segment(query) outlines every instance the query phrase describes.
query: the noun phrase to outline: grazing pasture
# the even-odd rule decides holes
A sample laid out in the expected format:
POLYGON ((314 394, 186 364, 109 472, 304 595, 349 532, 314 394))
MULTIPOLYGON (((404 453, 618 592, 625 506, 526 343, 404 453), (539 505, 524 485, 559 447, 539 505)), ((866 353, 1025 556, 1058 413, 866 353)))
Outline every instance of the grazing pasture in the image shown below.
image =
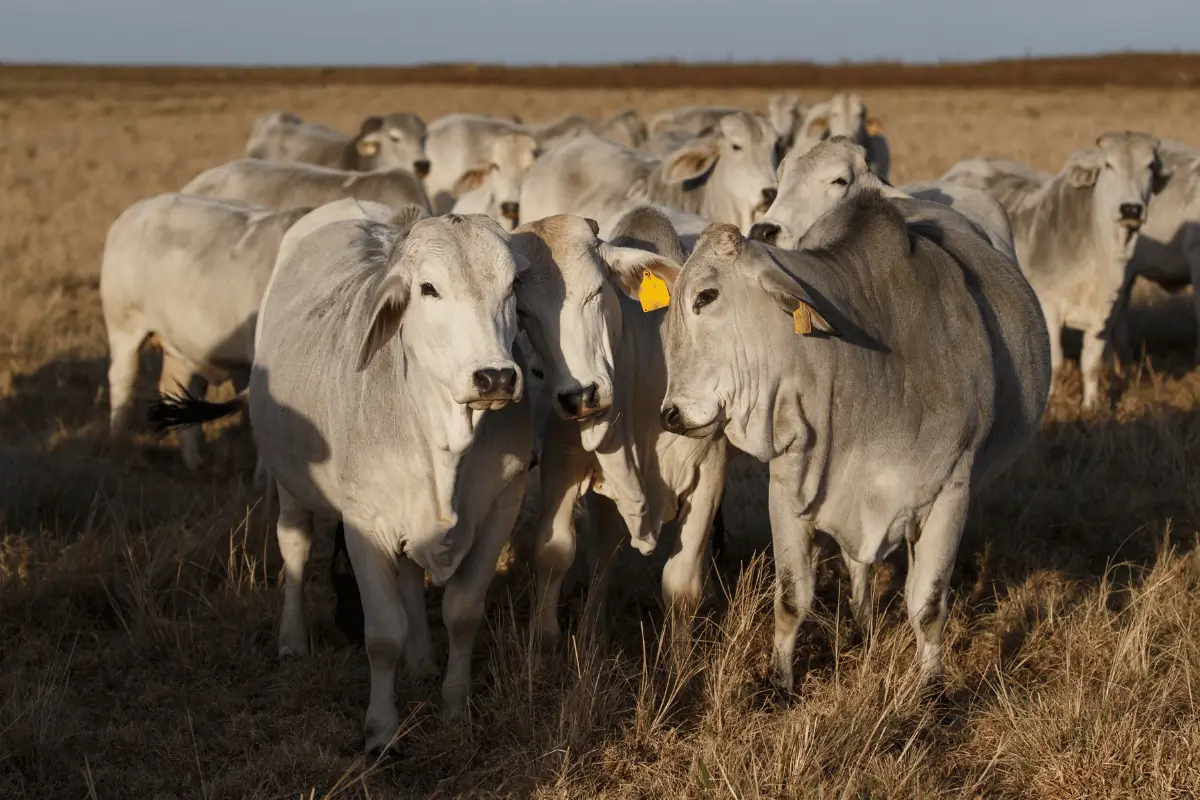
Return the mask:
MULTIPOLYGON (((1200 372, 1193 369, 1196 328, 1190 295, 1137 284, 1131 328, 1138 359, 1104 368, 1101 409, 1081 412, 1079 367, 1069 363, 1031 451, 974 502, 952 581, 943 691, 935 697, 919 690, 902 601, 903 557, 876 572, 876 635, 864 642, 850 619, 846 572, 832 547, 820 567, 816 606, 797 643, 797 696, 783 705, 768 691, 772 578, 764 491, 735 464, 725 507, 727 542, 690 652, 659 646, 662 615, 655 564, 626 547, 609 590, 606 626, 599 634, 580 628, 583 592, 564 592, 567 638, 548 652, 529 641, 530 574, 521 558, 507 553, 493 587, 474 665, 474 692, 462 723, 439 722, 437 684, 396 683, 403 732, 395 755, 366 763, 360 744, 368 662, 334 628, 329 571, 331 536, 319 536, 307 593, 315 645, 310 659, 279 662, 276 652, 281 562, 265 502, 253 486, 254 448, 240 421, 207 427, 204 468, 191 473, 180 463, 176 437, 108 441, 107 348, 98 287, 105 233, 121 211, 140 198, 178 190, 204 170, 241 156, 252 122, 263 111, 283 109, 352 134, 367 114, 412 111, 428 122, 448 113, 515 114, 534 124, 574 111, 598 120, 630 107, 644 118, 679 105, 723 105, 765 110, 772 88, 538 88, 453 84, 336 83, 336 74, 300 80, 187 74, 174 83, 143 70, 112 79, 102 70, 0 70, 0 793, 7 797, 764 797, 1195 797, 1200 791, 1200 372)), ((1195 89, 1110 86, 1007 88, 892 87, 866 77, 856 87, 889 136, 892 184, 938 177, 960 159, 1002 155, 1051 172, 1105 131, 1133 129, 1200 146, 1200 95, 1195 89)), ((446 655, 438 589, 428 602, 440 664, 446 655)), ((794 87, 807 103, 828 99, 830 83, 794 87)), ((156 387, 144 377, 137 392, 144 409, 156 387)), ((143 356, 145 376, 159 357, 150 347, 143 356)))

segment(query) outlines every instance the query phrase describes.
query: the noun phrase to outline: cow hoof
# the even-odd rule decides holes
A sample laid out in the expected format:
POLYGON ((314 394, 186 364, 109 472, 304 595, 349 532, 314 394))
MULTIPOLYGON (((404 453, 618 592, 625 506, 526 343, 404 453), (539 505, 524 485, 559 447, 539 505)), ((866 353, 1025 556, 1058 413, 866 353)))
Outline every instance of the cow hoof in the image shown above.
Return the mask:
POLYGON ((365 734, 365 752, 368 761, 375 761, 393 752, 399 725, 384 723, 375 726, 368 722, 365 734))
POLYGON ((278 652, 280 660, 286 660, 302 658, 307 658, 310 654, 310 648, 307 634, 303 636, 281 634, 278 643, 278 652))
POLYGON ((463 718, 466 710, 468 689, 464 686, 444 686, 442 694, 443 703, 442 710, 442 717, 445 722, 455 722, 463 718))

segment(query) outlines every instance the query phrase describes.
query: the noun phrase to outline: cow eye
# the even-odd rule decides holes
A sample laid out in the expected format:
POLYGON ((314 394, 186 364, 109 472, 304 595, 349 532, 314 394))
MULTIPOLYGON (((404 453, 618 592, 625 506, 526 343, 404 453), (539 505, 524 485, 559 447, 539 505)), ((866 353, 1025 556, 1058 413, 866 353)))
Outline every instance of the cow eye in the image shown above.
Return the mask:
POLYGON ((440 298, 440 295, 434 286, 430 283, 422 283, 420 287, 422 296, 434 298, 440 298))
POLYGON ((491 162, 490 167, 491 171, 499 171, 500 167, 496 164, 491 162))
POLYGON ((735 143, 731 143, 731 148, 735 151, 739 152, 743 149, 741 145, 735 143))
POLYGON ((844 177, 839 176, 832 181, 833 185, 844 186, 848 186, 848 180, 844 177))
POLYGON ((698 314, 701 309, 715 301, 720 293, 715 289, 705 289, 698 293, 693 304, 693 312, 698 314))

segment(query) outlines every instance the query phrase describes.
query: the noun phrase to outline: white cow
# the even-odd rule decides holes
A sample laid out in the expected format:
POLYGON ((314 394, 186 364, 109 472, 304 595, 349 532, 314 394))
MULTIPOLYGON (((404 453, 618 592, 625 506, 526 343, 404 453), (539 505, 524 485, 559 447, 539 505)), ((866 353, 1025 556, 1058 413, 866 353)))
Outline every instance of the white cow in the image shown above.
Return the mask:
MULTIPOLYGON (((301 591, 315 517, 340 519, 363 601, 366 646, 371 665, 371 697, 365 722, 368 750, 385 748, 399 727, 392 694, 398 662, 416 676, 432 672, 432 650, 425 618, 422 571, 446 589, 442 609, 451 642, 442 694, 448 716, 462 713, 469 689, 471 652, 498 555, 512 533, 531 456, 531 422, 520 355, 512 352, 519 312, 536 329, 535 344, 553 348, 543 356, 551 371, 546 384, 564 393, 579 385, 600 386, 611 372, 604 350, 557 334, 565 320, 587 334, 607 339, 606 318, 592 298, 564 293, 559 261, 548 259, 537 229, 508 234, 484 216, 423 218, 424 210, 410 205, 387 224, 361 219, 323 224, 298 241, 287 261, 278 264, 263 302, 254 367, 248 392, 230 404, 166 403, 163 424, 183 424, 229 412, 249 402, 258 449, 278 489, 280 509, 278 532, 286 579, 279 643, 280 655, 307 654, 310 644, 301 591)), ((596 258, 600 246, 588 221, 560 216, 540 224, 554 227, 571 258, 596 258)))
MULTIPOLYGON (((125 210, 109 228, 101 268, 100 291, 110 350, 109 386, 111 435, 118 436, 129 428, 141 346, 149 336, 156 335, 164 350, 159 390, 171 392, 180 387, 201 398, 208 384, 233 379, 244 386, 253 358, 253 337, 258 308, 284 234, 308 209, 278 211, 183 194, 165 194, 141 200, 125 210)), ((201 464, 201 430, 197 428, 181 431, 181 454, 187 467, 194 470, 201 464)))
POLYGON ((1040 184, 1029 173, 997 178, 986 163, 959 162, 941 180, 982 189, 1003 203, 1011 221, 1019 262, 1037 293, 1051 333, 1052 366, 1056 373, 1062 362, 1061 331, 1066 326, 1084 331, 1081 359, 1084 409, 1094 409, 1099 403, 1099 378, 1111 317, 1120 310, 1120 294, 1152 194, 1164 187, 1169 174, 1158 156, 1158 139, 1145 133, 1121 132, 1100 135, 1096 148, 1073 153, 1061 172, 1040 184))
POLYGON ((246 157, 272 160, 308 163, 345 170, 362 171, 396 168, 410 169, 419 177, 426 176, 431 168, 424 150, 426 131, 424 122, 417 115, 409 113, 395 113, 385 117, 371 116, 364 119, 357 136, 351 137, 320 124, 305 121, 292 113, 276 111, 265 113, 255 120, 246 149, 246 157))
POLYGON ((400 168, 362 172, 339 170, 307 164, 269 161, 249 158, 236 160, 203 172, 184 187, 184 193, 252 203, 270 208, 316 207, 346 197, 377 202, 397 208, 413 203, 428 209, 428 200, 420 180, 411 172, 400 168))
POLYGON ((837 93, 828 101, 811 106, 806 112, 792 143, 793 147, 803 151, 832 136, 846 136, 864 148, 871 171, 886 182, 890 172, 890 149, 879 118, 869 115, 866 106, 857 94, 837 93))
POLYGON ((1036 435, 1049 389, 1048 338, 1035 294, 1016 266, 985 241, 965 219, 943 206, 910 199, 884 199, 874 190, 858 189, 820 218, 805 237, 821 242, 819 249, 784 251, 743 239, 732 225, 712 225, 673 284, 664 336, 668 381, 661 416, 667 430, 700 438, 722 433, 733 446, 770 465, 769 503, 776 575, 773 663, 776 686, 790 692, 797 630, 811 607, 815 582, 815 532, 821 530, 838 541, 851 576, 853 616, 863 624, 870 619, 870 567, 903 545, 910 559, 904 599, 917 641, 917 663, 926 680, 939 676, 951 573, 972 494, 1014 461, 1036 435))
MULTIPOLYGON (((659 409, 667 381, 660 333, 666 311, 644 312, 636 299, 643 270, 676 271, 684 255, 668 217, 652 207, 638 207, 611 223, 612 244, 599 247, 601 256, 626 245, 645 249, 644 258, 623 263, 612 257, 577 262, 563 271, 568 293, 595 294, 608 319, 608 340, 600 343, 612 356, 614 394, 611 407, 604 413, 592 406, 590 389, 555 396, 559 418, 548 420, 541 473, 541 515, 535 556, 538 589, 532 627, 551 641, 560 636, 557 615, 561 585, 576 556, 576 535, 573 513, 577 502, 586 495, 593 528, 599 537, 598 569, 588 597, 599 606, 603 601, 611 560, 627 533, 643 555, 655 549, 662 524, 677 519, 680 530, 661 577, 664 602, 681 619, 688 619, 700 603, 710 533, 723 486, 726 458, 725 442, 718 436, 692 440, 662 430, 659 409)), ((573 336, 591 335, 579 329, 573 336)))
POLYGON ((490 157, 462 175, 453 188, 453 192, 457 199, 451 211, 458 214, 478 213, 487 215, 510 231, 519 224, 520 210, 519 205, 521 184, 526 173, 540 153, 539 145, 534 138, 524 133, 509 132, 499 135, 492 142, 490 157))
MULTIPOLYGON (((1140 275, 1169 289, 1192 283, 1196 320, 1200 328, 1200 280, 1200 151, 1174 142, 1163 142, 1159 149, 1163 176, 1170 176, 1164 187, 1150 198, 1146 221, 1140 230, 1129 271, 1122 292, 1122 307, 1127 309, 1134 279, 1140 275)), ((1128 350, 1127 320, 1123 314, 1118 323, 1117 337, 1123 349, 1128 350)), ((1200 338, 1196 347, 1196 359, 1200 362, 1200 338)))
POLYGON ((522 186, 521 205, 523 218, 535 219, 557 213, 577 213, 601 220, 627 209, 632 203, 649 202, 672 206, 713 220, 728 222, 747 230, 756 218, 776 198, 776 131, 765 119, 752 114, 741 112, 723 117, 712 135, 697 139, 661 160, 617 146, 584 133, 547 151, 528 172, 522 186))

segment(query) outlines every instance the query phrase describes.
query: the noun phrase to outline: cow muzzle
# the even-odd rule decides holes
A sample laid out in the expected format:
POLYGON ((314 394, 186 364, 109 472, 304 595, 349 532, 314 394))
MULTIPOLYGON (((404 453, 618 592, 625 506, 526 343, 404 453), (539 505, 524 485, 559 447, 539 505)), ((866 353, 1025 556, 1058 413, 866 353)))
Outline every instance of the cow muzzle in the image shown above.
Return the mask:
POLYGON ((511 402, 519 401, 522 387, 520 374, 514 367, 504 367, 494 368, 490 367, 477 370, 472 374, 473 397, 466 404, 474 410, 500 410, 511 402))
POLYGON ((779 225, 769 222, 758 222, 751 227, 748 238, 771 245, 775 245, 781 229, 779 225))
POLYGON ((705 423, 697 424, 693 421, 688 419, 684 413, 679 407, 673 404, 669 404, 662 407, 660 417, 660 422, 663 429, 672 434, 700 439, 713 435, 721 429, 723 424, 722 416, 719 412, 713 419, 705 423))
POLYGON ((1118 223, 1123 227, 1136 231, 1144 224, 1146 208, 1144 204, 1140 203, 1122 203, 1119 207, 1118 223))
POLYGON ((427 159, 419 159, 413 162, 413 170, 418 178, 423 179, 427 177, 431 170, 431 162, 427 159))
POLYGON ((579 389, 556 393, 555 404, 559 414, 563 419, 579 421, 595 416, 606 411, 609 405, 602 396, 598 386, 594 383, 579 389))
POLYGON ((501 202, 500 209, 501 216, 510 221, 515 225, 519 225, 519 202, 501 202))

